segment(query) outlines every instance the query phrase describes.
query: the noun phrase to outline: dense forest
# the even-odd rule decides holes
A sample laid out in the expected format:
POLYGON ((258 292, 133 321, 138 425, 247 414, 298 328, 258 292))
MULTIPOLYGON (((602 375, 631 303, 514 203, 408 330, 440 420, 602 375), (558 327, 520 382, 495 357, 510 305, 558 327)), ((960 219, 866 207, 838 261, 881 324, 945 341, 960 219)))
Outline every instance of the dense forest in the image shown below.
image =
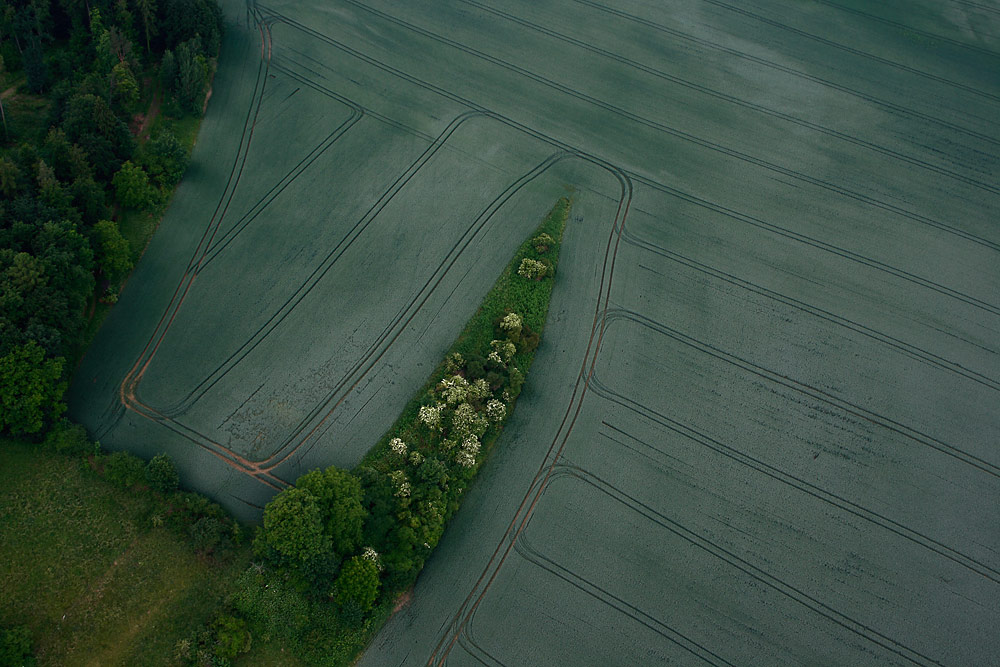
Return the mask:
POLYGON ((121 226, 129 215, 161 208, 186 168, 189 148, 162 122, 150 135, 149 118, 157 114, 176 119, 201 115, 220 43, 223 17, 215 0, 4 0, 0 5, 0 289, 0 433, 38 437, 64 412, 62 397, 71 368, 83 345, 85 328, 98 302, 113 303, 141 248, 133 248, 121 226))

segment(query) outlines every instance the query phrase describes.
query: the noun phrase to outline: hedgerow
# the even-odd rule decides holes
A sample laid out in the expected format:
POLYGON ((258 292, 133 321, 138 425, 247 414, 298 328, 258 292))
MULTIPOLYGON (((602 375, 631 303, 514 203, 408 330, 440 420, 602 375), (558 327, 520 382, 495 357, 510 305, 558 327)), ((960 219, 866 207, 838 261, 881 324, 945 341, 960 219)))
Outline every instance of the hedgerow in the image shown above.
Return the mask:
MULTIPOLYGON (((412 585, 510 416, 534 358, 545 322, 563 230, 570 211, 570 199, 560 199, 530 238, 521 245, 445 357, 391 427, 351 473, 334 468, 306 473, 295 486, 277 495, 265 509, 263 523, 254 544, 267 574, 247 578, 248 587, 234 601, 234 612, 252 616, 246 601, 263 593, 253 586, 268 586, 271 581, 284 581, 311 601, 312 609, 337 609, 336 626, 357 639, 376 630, 393 598, 412 585), (344 530, 344 507, 357 507, 347 514, 364 517, 359 539, 337 540, 338 531, 344 530), (528 276, 518 274, 525 262, 545 268, 528 276), (338 482, 318 486, 319 475, 338 482)), ((271 632, 251 616, 250 629, 271 632)), ((347 642, 355 650, 364 643, 347 642)))

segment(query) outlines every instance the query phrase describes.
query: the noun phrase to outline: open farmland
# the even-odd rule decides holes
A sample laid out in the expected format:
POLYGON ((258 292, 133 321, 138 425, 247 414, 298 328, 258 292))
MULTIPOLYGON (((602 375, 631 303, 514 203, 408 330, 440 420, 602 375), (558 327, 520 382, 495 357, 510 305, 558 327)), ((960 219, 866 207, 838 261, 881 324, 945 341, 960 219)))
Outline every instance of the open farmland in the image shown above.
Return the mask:
POLYGON ((230 5, 221 65, 190 168, 158 232, 74 379, 70 411, 110 447, 172 454, 188 482, 248 518, 286 483, 312 467, 355 465, 425 379, 515 249, 557 198, 572 189, 574 199, 546 332, 516 414, 416 586, 412 603, 389 622, 361 664, 991 664, 1000 653, 1000 106, 1000 5, 991 2, 727 1, 455 0, 429 3, 321 0, 230 5))

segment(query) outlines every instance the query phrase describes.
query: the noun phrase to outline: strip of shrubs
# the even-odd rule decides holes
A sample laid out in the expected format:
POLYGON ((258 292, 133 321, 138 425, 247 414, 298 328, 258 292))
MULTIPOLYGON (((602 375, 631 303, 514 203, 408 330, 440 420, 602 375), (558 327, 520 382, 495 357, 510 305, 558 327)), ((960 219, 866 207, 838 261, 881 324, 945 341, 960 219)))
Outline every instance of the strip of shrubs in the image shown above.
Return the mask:
POLYGON ((332 468, 311 471, 268 503, 253 546, 260 562, 250 569, 230 603, 230 611, 249 620, 250 632, 271 637, 281 634, 301 620, 299 637, 322 626, 321 638, 340 645, 331 649, 348 663, 383 622, 395 598, 412 585, 511 414, 539 344, 551 294, 562 235, 570 211, 571 201, 563 197, 516 253, 444 359, 390 429, 352 472, 332 468), (269 619, 275 616, 290 619, 276 628, 269 619), (271 610, 271 616, 258 614, 262 606, 271 610), (302 620, 308 607, 310 620, 302 620))

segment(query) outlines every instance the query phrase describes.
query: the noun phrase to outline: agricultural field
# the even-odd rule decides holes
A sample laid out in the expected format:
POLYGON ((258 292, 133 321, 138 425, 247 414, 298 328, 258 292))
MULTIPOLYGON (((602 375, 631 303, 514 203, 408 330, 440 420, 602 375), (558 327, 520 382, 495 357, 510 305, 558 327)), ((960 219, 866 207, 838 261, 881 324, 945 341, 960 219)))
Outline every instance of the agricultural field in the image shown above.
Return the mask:
POLYGON ((355 465, 390 425, 476 308, 513 252, 560 195, 574 197, 544 338, 514 416, 412 592, 361 659, 361 664, 991 664, 1000 650, 1000 177, 1000 5, 990 1, 725 0, 513 0, 412 3, 383 0, 227 2, 228 26, 212 96, 187 173, 163 222, 74 378, 69 411, 109 448, 172 455, 185 482, 250 520, 281 487, 311 468, 355 465))

